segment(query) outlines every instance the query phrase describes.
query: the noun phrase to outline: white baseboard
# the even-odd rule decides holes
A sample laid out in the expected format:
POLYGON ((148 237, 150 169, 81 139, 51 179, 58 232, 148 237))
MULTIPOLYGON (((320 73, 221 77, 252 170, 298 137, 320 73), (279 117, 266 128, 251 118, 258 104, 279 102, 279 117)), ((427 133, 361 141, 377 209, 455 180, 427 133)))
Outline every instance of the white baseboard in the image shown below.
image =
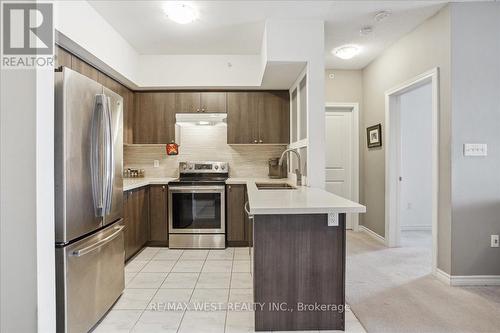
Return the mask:
POLYGON ((376 233, 370 229, 362 225, 358 225, 359 231, 367 233, 370 236, 374 239, 381 243, 385 245, 385 238, 376 233))
POLYGON ((484 275, 462 276, 454 276, 447 273, 439 269, 437 269, 435 273, 436 278, 445 283, 452 286, 483 286, 500 285, 500 275, 484 275))
POLYGON ((451 286, 483 286, 496 285, 500 285, 500 275, 478 275, 476 276, 451 276, 451 286))
POLYGON ((418 225, 411 225, 403 226, 402 224, 401 229, 401 231, 430 231, 432 230, 432 226, 418 225))

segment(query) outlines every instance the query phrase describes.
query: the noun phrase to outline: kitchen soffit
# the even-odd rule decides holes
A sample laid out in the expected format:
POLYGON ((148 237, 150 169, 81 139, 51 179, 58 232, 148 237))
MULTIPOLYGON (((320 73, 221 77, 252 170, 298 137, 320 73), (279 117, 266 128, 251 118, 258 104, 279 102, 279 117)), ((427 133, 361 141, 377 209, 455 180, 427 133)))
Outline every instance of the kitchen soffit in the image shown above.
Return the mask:
POLYGON ((136 50, 140 54, 259 54, 261 46, 265 20, 269 18, 280 19, 320 19, 325 21, 325 59, 327 68, 350 69, 359 69, 364 67, 389 45, 400 38, 426 19, 435 14, 447 1, 194 1, 186 2, 198 9, 198 18, 194 23, 181 25, 167 19, 162 9, 163 1, 115 1, 89 1, 99 14, 111 24, 136 50), (337 58, 330 53, 332 49, 346 43, 362 44, 364 51, 353 59, 345 60, 337 58), (376 23, 373 15, 380 10, 389 10, 392 14, 390 18, 382 22, 376 23), (359 29, 367 25, 373 25, 373 32, 366 36, 360 36, 359 29))

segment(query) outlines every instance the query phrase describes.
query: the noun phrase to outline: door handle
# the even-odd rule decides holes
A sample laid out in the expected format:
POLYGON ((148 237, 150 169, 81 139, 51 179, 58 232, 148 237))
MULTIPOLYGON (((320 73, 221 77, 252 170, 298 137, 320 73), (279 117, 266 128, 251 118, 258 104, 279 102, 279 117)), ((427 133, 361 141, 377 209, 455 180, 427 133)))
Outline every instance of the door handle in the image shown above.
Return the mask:
POLYGON ((103 122, 104 114, 103 116, 106 100, 105 94, 97 94, 94 99, 94 106, 91 123, 90 148, 90 156, 91 182, 95 215, 99 217, 103 216, 105 205, 105 196, 103 180, 104 176, 104 172, 101 157, 101 137, 103 136, 104 126, 103 122))
POLYGON ((111 103, 109 97, 105 97, 106 101, 104 110, 105 122, 105 143, 106 169, 106 183, 105 190, 106 188, 105 205, 105 214, 109 214, 111 212, 112 200, 112 196, 114 184, 114 152, 112 130, 112 119, 110 107, 111 103))
POLYGON ((108 243, 117 237, 124 228, 123 224, 122 226, 115 227, 116 231, 112 234, 108 236, 89 246, 85 247, 82 249, 73 251, 72 255, 78 257, 85 255, 103 246, 107 243, 108 243))

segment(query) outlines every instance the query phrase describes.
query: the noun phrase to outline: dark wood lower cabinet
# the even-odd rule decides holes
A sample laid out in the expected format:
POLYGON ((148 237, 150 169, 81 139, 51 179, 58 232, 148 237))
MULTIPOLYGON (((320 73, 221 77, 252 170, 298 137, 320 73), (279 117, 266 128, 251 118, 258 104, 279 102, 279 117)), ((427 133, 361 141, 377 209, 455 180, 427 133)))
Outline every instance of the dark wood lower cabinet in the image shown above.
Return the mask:
POLYGON ((149 187, 143 187, 131 190, 124 193, 124 210, 125 232, 125 258, 127 260, 140 250, 148 241, 149 233, 149 187))
POLYGON ((168 196, 167 185, 151 185, 149 193, 150 202, 149 200, 150 210, 149 208, 150 216, 149 245, 165 246, 168 246, 168 231, 167 200, 168 196))
POLYGON ((226 202, 227 207, 226 212, 226 235, 228 246, 248 246, 248 222, 244 207, 246 200, 246 185, 226 185, 226 193, 227 197, 226 202))

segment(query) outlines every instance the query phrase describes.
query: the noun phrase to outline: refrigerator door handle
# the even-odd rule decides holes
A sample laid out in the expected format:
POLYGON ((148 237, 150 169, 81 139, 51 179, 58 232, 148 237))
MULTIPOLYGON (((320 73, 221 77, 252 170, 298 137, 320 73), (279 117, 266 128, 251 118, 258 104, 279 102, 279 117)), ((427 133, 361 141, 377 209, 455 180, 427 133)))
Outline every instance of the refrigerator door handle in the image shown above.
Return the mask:
POLYGON ((116 231, 110 235, 102 239, 91 245, 90 245, 78 250, 74 250, 72 253, 73 256, 79 257, 94 251, 95 250, 103 246, 107 243, 108 243, 114 239, 121 233, 124 228, 124 226, 122 225, 120 226, 115 227, 116 231))
POLYGON ((104 145, 105 153, 105 176, 105 215, 111 213, 112 202, 112 198, 114 182, 114 159, 113 138, 112 123, 111 108, 110 110, 111 103, 109 97, 105 96, 105 108, 103 109, 104 113, 105 131, 105 147, 104 145))
POLYGON ((93 199, 95 215, 99 217, 103 216, 105 201, 104 183, 103 185, 104 172, 102 162, 102 154, 103 156, 101 141, 103 134, 104 127, 103 120, 103 111, 105 108, 106 101, 105 96, 101 94, 97 94, 94 99, 94 107, 92 116, 91 127, 90 145, 91 177, 93 199))

